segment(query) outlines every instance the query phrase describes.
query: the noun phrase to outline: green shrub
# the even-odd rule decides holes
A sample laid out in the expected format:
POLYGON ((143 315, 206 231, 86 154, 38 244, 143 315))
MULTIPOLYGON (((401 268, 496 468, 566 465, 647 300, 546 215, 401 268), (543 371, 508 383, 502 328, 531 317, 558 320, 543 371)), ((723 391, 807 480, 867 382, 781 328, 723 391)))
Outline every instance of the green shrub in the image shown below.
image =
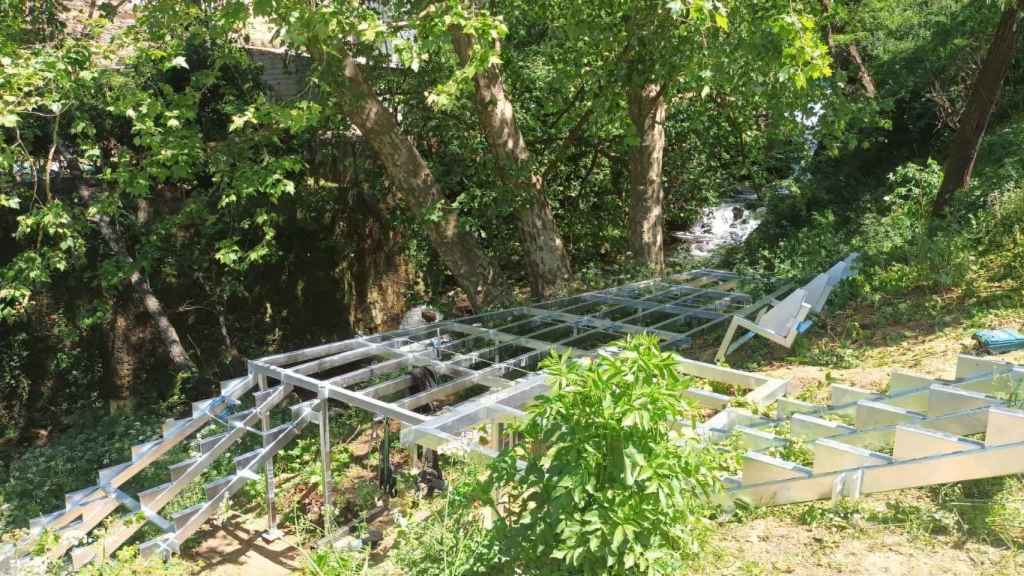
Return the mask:
MULTIPOLYGON (((950 313, 948 297, 957 297, 967 310, 973 305, 981 307, 980 295, 986 298, 984 309, 993 307, 997 296, 1003 304, 1020 305, 1019 293, 1005 288, 1024 280, 1024 184, 1019 173, 1020 152, 997 139, 996 143, 1004 149, 988 149, 991 176, 987 178, 981 162, 975 185, 956 196, 950 221, 932 221, 931 206, 942 177, 942 167, 933 160, 904 163, 889 171, 882 187, 861 190, 863 200, 855 212, 836 212, 833 206, 816 204, 812 193, 796 188, 768 204, 769 210, 761 229, 733 256, 735 261, 722 264, 747 273, 804 280, 823 270, 852 250, 861 253, 857 276, 842 285, 831 298, 830 309, 836 309, 850 299, 878 307, 882 322, 945 318, 950 313), (1004 282, 1004 287, 984 287, 993 282, 1004 282)), ((1005 129, 1006 134, 1015 135, 1021 130, 1005 129)))
POLYGON ((693 408, 682 399, 681 392, 692 383, 676 371, 674 356, 660 351, 654 337, 632 337, 619 343, 623 353, 613 356, 598 356, 591 363, 554 355, 545 364, 552 387, 550 395, 539 398, 529 409, 530 418, 518 431, 524 441, 492 462, 486 493, 498 495, 493 534, 501 546, 504 557, 515 559, 501 568, 513 572, 604 574, 676 574, 685 561, 699 553, 712 528, 708 518, 714 510, 713 498, 722 489, 715 472, 723 465, 717 451, 697 441, 692 434, 693 408))
POLYGON ((353 576, 366 573, 368 560, 368 554, 364 551, 340 552, 325 548, 313 550, 307 558, 303 574, 307 576, 353 576))
POLYGON ((450 486, 429 516, 400 523, 396 538, 396 545, 390 555, 405 576, 459 576, 491 574, 500 563, 498 541, 485 525, 477 505, 484 486, 478 482, 479 470, 471 466, 464 469, 447 470, 450 486))

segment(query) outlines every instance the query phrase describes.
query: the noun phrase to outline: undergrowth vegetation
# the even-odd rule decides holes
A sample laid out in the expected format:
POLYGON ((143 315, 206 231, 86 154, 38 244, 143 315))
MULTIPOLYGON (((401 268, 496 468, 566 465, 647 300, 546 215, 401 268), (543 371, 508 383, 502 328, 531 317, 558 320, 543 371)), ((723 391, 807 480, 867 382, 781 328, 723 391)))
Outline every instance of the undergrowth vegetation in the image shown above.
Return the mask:
POLYGON ((970 541, 1016 549, 1024 545, 1024 480, 1019 475, 956 483, 909 491, 901 497, 888 496, 864 500, 843 500, 839 504, 815 503, 796 506, 781 510, 776 513, 796 519, 803 524, 828 527, 837 530, 866 530, 874 526, 895 527, 923 540, 936 537, 948 537, 960 542, 970 541))
MULTIPOLYGON (((841 369, 857 366, 870 346, 889 344, 910 334, 922 335, 957 326, 966 337, 975 329, 1018 325, 1024 314, 1024 195, 1024 156, 1018 144, 1024 139, 1024 118, 998 127, 982 147, 973 186, 959 196, 949 222, 935 223, 928 212, 942 177, 941 165, 929 158, 903 163, 888 173, 882 185, 862 190, 862 202, 854 207, 821 204, 820 178, 808 178, 771 197, 765 222, 744 245, 724 256, 721 264, 754 274, 806 279, 829 266, 844 253, 859 252, 857 273, 830 296, 829 311, 804 339, 797 340, 790 354, 790 362, 841 369)), ((752 368, 771 353, 769 347, 759 343, 730 360, 752 368)))
MULTIPOLYGON (((972 188, 959 197, 953 222, 938 225, 928 215, 942 176, 941 166, 931 159, 903 164, 888 174, 885 186, 868 191, 856 212, 840 213, 812 202, 816 194, 795 187, 772 198, 765 223, 733 258, 739 269, 791 278, 805 278, 831 264, 839 254, 856 251, 862 255, 856 277, 839 290, 834 308, 840 309, 846 304, 877 307, 888 323, 949 318, 951 306, 963 306, 965 312, 1024 305, 1024 295, 1018 288, 1024 277, 1024 175, 1019 143, 1024 137, 1024 121, 1000 128, 984 145, 977 170, 979 175, 972 188)), ((809 180, 801 184, 811 189, 817 183, 809 180)))
MULTIPOLYGON (((27 525, 29 519, 51 511, 64 501, 64 494, 95 483, 96 470, 128 460, 131 446, 152 439, 153 431, 159 429, 161 419, 153 414, 123 415, 100 415, 86 412, 68 432, 60 435, 46 446, 23 451, 18 457, 9 459, 9 467, 0 470, 0 533, 27 525)), ((154 482, 156 477, 144 478, 160 471, 148 469, 142 472, 139 480, 154 482)))

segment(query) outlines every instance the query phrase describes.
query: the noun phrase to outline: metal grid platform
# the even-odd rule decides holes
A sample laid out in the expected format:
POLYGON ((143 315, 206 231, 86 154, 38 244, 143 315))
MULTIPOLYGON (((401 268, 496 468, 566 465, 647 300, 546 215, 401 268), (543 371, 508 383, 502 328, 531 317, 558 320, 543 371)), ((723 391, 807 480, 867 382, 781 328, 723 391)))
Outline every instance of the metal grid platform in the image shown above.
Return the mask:
MULTIPOLYGON (((492 457, 495 445, 482 446, 461 432, 483 424, 499 428, 503 422, 523 416, 522 407, 547 388, 537 365, 554 351, 583 356, 612 351, 607 345, 627 335, 643 333, 657 335, 664 349, 682 349, 735 314, 750 315, 777 293, 755 302, 751 296, 737 291, 741 278, 731 272, 698 270, 655 280, 640 282, 529 306, 435 323, 421 328, 361 337, 249 361, 249 375, 222 383, 220 396, 194 403, 191 417, 167 422, 161 437, 132 448, 130 461, 100 470, 96 484, 67 495, 65 508, 32 521, 28 536, 0 557, 0 571, 15 569, 45 532, 56 536, 44 556, 57 559, 69 552, 73 569, 110 554, 142 529, 159 533, 140 547, 143 554, 172 554, 245 483, 262 477, 266 484, 269 534, 276 533, 272 457, 311 422, 319 424, 322 461, 329 463, 330 448, 328 401, 333 400, 400 422, 405 446, 434 448, 449 444, 473 456, 492 457), (170 482, 133 491, 133 479, 146 467, 166 465, 170 482), (414 370, 427 367, 437 379, 435 388, 412 391, 414 370), (235 472, 216 479, 209 476, 217 459, 233 459, 235 472), (198 503, 174 506, 190 488, 205 495, 198 503), (167 456, 185 445, 192 446, 179 461, 167 462, 167 456), (272 412, 286 412, 291 402, 291 415, 272 427, 272 412), (296 391, 316 398, 296 403, 296 391)), ((746 401, 765 406, 786 391, 786 382, 680 358, 680 371, 745 391, 746 401)), ((686 393, 706 409, 719 410, 732 402, 730 396, 696 388, 686 393)), ((325 517, 330 517, 330 466, 322 466, 325 517)))
MULTIPOLYGON (((16 573, 45 532, 53 535, 44 556, 57 559, 69 553, 73 569, 108 555, 143 529, 158 534, 140 546, 143 555, 171 555, 246 482, 264 479, 270 536, 275 534, 273 456, 312 422, 319 426, 324 517, 331 518, 330 403, 331 399, 402 423, 401 444, 411 449, 413 464, 419 449, 450 449, 472 458, 490 458, 513 440, 502 430, 505 423, 525 417, 524 407, 549 388, 537 365, 553 351, 580 356, 616 353, 610 344, 628 334, 645 333, 657 336, 665 349, 683 349, 735 315, 750 316, 783 290, 757 300, 736 290, 740 279, 727 271, 699 270, 663 279, 642 282, 540 304, 338 342, 249 361, 249 375, 222 383, 220 396, 193 403, 191 417, 166 422, 161 437, 132 447, 130 461, 99 470, 97 483, 67 495, 64 509, 33 520, 27 537, 0 555, 0 572, 16 573), (168 483, 138 488, 133 481, 142 470, 167 465, 168 483), (435 377, 434 387, 417 389, 415 373, 427 368, 435 377), (231 461, 235 472, 212 478, 216 461, 231 461), (198 492, 197 503, 181 497, 198 492)), ((1024 367, 961 355, 955 380, 945 381, 895 372, 885 395, 833 384, 831 404, 819 406, 788 398, 789 382, 678 357, 678 370, 698 380, 685 394, 707 413, 698 431, 709 442, 729 442, 747 449, 737 475, 725 478, 730 502, 738 497, 766 505, 846 497, 893 489, 1024 472, 1024 411, 1015 408, 1024 384, 1024 367), (809 443, 800 462, 783 457, 795 442, 809 443), (751 406, 762 415, 774 403, 776 417, 761 416, 737 406, 751 406)))

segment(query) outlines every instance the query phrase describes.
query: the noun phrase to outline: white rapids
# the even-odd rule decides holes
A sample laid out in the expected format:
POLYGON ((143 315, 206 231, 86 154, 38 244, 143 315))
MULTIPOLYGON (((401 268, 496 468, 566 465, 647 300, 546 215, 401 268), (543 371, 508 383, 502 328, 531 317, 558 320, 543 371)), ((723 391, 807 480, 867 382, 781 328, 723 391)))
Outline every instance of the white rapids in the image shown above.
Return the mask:
POLYGON ((704 210, 700 219, 688 231, 674 232, 673 236, 686 242, 690 255, 700 257, 709 256, 721 247, 741 243, 758 227, 763 217, 763 208, 749 209, 747 203, 737 199, 727 201, 704 210))

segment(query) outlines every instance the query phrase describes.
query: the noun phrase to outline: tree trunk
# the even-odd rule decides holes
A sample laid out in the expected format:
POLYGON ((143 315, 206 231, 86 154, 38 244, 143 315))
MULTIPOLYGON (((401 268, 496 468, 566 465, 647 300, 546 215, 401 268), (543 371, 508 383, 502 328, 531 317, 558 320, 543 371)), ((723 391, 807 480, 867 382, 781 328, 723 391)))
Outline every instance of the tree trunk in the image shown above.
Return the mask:
MULTIPOLYGON (((876 85, 868 70, 856 44, 852 42, 845 48, 851 62, 855 65, 859 82, 866 95, 871 98, 875 97, 877 93, 876 85)), ((835 45, 834 38, 835 31, 831 22, 826 23, 825 33, 826 43, 834 61, 838 61, 840 55, 839 48, 835 45)), ((831 0, 819 0, 825 17, 830 16, 832 3, 831 0)))
POLYGON ((972 172, 980 145, 997 102, 1002 85, 1017 50, 1019 31, 1020 14, 1024 7, 1024 0, 1018 0, 1017 4, 1008 6, 1003 13, 984 61, 976 79, 966 107, 959 120, 959 126, 953 138, 944 168, 943 179, 933 205, 933 214, 937 217, 944 216, 955 192, 969 187, 972 172))
MULTIPOLYGON (((178 372, 194 373, 197 368, 188 355, 183 346, 176 330, 163 308, 161 303, 154 293, 148 281, 139 270, 135 269, 130 276, 129 281, 139 299, 154 323, 172 364, 178 372)), ((128 254, 121 240, 117 235, 109 221, 105 216, 97 216, 96 224, 111 250, 118 256, 133 266, 134 261, 128 254)))
POLYGON ((460 228, 457 211, 446 204, 444 195, 428 166, 411 140, 403 134, 394 114, 384 106, 362 75, 359 64, 346 52, 328 55, 322 52, 311 54, 325 64, 325 80, 337 90, 345 114, 366 139, 382 163, 392 183, 412 210, 425 224, 428 236, 436 249, 475 309, 507 303, 511 294, 501 272, 494 266, 472 234, 460 228))
MULTIPOLYGON (((179 372, 195 373, 196 368, 183 346, 176 330, 164 310, 160 301, 153 292, 148 281, 139 270, 135 268, 129 279, 137 297, 152 319, 170 360, 175 369, 179 372)), ((113 253, 133 266, 134 262, 110 221, 105 215, 97 215, 94 220, 102 236, 113 253)), ((84 182, 79 164, 76 158, 69 158, 68 162, 80 199, 87 208, 92 202, 92 188, 84 182)))
MULTIPOLYGON (((518 207, 516 211, 533 297, 545 298, 561 290, 571 278, 570 262, 550 206, 545 195, 542 175, 531 171, 528 147, 516 121, 513 107, 506 95, 500 71, 495 63, 474 76, 476 106, 482 131, 496 160, 498 176, 506 187, 514 191, 518 207)), ((467 65, 471 56, 474 39, 454 27, 451 31, 455 50, 463 66, 467 65)), ((500 50, 500 44, 495 39, 495 47, 500 50)))
POLYGON ((847 51, 851 59, 857 68, 858 72, 858 78, 865 93, 870 98, 874 98, 877 93, 877 89, 875 83, 868 70, 855 43, 850 43, 847 47, 847 51))
POLYGON ((629 114, 639 142, 631 147, 629 166, 630 178, 629 245, 635 259, 659 272, 664 269, 663 213, 662 163, 665 144, 665 132, 666 106, 660 85, 648 84, 641 87, 631 88, 628 96, 629 114))
POLYGON ((137 300, 126 293, 119 293, 114 298, 112 317, 107 336, 106 382, 104 388, 104 396, 108 401, 111 412, 131 412, 133 408, 133 386, 142 376, 146 344, 149 333, 137 300))

